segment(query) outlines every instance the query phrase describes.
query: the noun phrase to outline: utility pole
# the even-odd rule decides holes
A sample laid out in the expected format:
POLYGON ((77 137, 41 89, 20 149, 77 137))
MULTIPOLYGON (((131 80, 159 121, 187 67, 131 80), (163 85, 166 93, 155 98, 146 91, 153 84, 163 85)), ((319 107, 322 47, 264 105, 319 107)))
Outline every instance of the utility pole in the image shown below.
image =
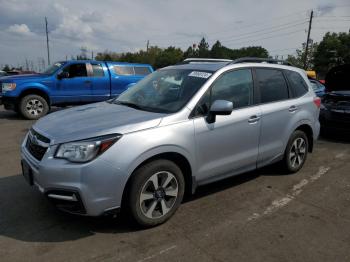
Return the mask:
POLYGON ((91 59, 94 60, 94 53, 95 52, 91 51, 91 59))
POLYGON ((48 65, 50 65, 50 58, 49 45, 48 30, 48 26, 47 17, 45 17, 45 20, 46 34, 47 50, 47 53, 48 65))
POLYGON ((310 38, 311 29, 312 25, 313 14, 313 10, 312 9, 310 16, 308 31, 307 39, 306 44, 305 51, 304 64, 304 68, 306 71, 307 67, 307 63, 308 53, 308 49, 310 38))
POLYGON ((147 42, 146 49, 148 53, 149 47, 149 40, 147 40, 147 42))

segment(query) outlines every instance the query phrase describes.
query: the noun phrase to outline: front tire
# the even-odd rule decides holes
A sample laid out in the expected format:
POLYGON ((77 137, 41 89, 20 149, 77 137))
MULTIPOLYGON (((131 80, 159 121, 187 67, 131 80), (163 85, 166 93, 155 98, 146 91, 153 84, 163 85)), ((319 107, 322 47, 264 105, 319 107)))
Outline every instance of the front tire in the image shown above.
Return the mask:
POLYGON ((31 120, 36 120, 45 115, 49 112, 49 106, 46 100, 42 97, 38 95, 32 94, 33 95, 28 95, 23 97, 20 102, 19 109, 20 112, 24 118, 31 120))
POLYGON ((304 132, 300 130, 295 130, 292 134, 288 142, 285 152, 283 162, 285 168, 287 172, 291 173, 295 173, 299 171, 303 166, 307 158, 308 150, 309 146, 308 142, 308 138, 304 132))
POLYGON ((163 223, 169 219, 174 214, 181 203, 184 195, 185 184, 183 175, 180 168, 174 163, 168 160, 159 159, 142 166, 136 170, 130 182, 130 186, 127 201, 127 206, 132 219, 138 224, 144 227, 152 227, 163 223))

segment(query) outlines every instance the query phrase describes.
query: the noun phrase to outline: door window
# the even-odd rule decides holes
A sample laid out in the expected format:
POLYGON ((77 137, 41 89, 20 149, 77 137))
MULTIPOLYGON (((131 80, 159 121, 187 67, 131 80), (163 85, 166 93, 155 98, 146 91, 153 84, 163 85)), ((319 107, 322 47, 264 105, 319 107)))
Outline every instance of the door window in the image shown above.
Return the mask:
POLYGON ((101 64, 91 64, 92 68, 93 77, 104 77, 104 72, 103 68, 101 64))
POLYGON ((284 78, 283 74, 280 70, 270 69, 262 69, 258 68, 260 69, 256 69, 256 74, 260 90, 261 99, 261 103, 266 103, 278 101, 285 100, 289 98, 288 92, 288 88, 284 78))
POLYGON ((64 72, 68 72, 69 76, 69 78, 80 77, 87 77, 87 73, 86 64, 84 63, 72 64, 68 66, 63 69, 64 72))
POLYGON ((253 104, 253 81, 252 76, 251 69, 243 69, 227 72, 222 75, 215 81, 210 89, 202 98, 197 107, 195 115, 206 115, 208 112, 211 104, 216 100, 227 100, 233 102, 233 108, 237 109, 249 106, 253 104))

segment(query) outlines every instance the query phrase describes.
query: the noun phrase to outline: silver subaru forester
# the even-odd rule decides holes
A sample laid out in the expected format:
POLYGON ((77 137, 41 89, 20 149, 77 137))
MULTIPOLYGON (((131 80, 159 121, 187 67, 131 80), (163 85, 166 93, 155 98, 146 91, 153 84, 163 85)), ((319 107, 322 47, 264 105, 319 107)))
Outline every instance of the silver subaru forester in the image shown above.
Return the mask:
POLYGON ((164 222, 173 215, 183 199, 185 192, 194 193, 197 187, 220 179, 250 171, 280 161, 288 172, 296 172, 301 169, 319 134, 319 115, 320 99, 315 95, 304 71, 275 60, 246 58, 230 61, 226 60, 190 59, 180 64, 164 68, 153 73, 114 99, 104 102, 77 107, 52 113, 36 122, 26 136, 21 147, 23 176, 61 209, 76 214, 96 216, 118 212, 121 207, 134 221, 143 226, 154 226, 164 222))

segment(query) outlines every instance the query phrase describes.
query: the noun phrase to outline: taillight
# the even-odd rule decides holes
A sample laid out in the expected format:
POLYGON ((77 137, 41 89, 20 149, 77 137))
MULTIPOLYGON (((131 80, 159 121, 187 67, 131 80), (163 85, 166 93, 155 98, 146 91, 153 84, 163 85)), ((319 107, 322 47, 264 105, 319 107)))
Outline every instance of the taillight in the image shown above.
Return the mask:
POLYGON ((320 108, 321 104, 321 98, 319 97, 315 97, 313 101, 317 108, 320 108))

